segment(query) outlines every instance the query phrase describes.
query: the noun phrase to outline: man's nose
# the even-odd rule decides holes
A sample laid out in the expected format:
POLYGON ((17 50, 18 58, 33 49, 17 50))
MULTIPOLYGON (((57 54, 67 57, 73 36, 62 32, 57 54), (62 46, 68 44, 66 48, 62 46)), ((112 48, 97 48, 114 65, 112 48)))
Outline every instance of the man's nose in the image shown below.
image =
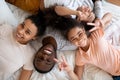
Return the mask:
POLYGON ((43 60, 47 60, 48 56, 49 55, 44 54, 43 58, 45 59, 43 60))

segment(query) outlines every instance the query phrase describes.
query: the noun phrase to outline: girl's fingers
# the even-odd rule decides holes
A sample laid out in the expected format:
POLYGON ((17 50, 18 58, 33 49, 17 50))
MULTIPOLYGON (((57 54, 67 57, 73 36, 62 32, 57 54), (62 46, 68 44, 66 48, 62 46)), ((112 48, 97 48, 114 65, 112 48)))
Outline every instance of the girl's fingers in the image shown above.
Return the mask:
POLYGON ((87 23, 87 25, 94 26, 95 26, 95 23, 87 23))
POLYGON ((57 64, 58 62, 58 67, 61 72, 62 68, 63 70, 61 62, 57 59, 55 57, 54 60, 57 64))
POLYGON ((59 59, 54 58, 53 60, 57 63, 61 62, 58 60, 59 59))
POLYGON ((61 70, 61 65, 62 64, 58 65, 59 70, 61 71, 62 69, 61 70))
POLYGON ((91 32, 92 32, 100 28, 98 27, 93 27, 93 28, 88 31, 91 32))
POLYGON ((64 63, 67 64, 67 62, 64 56, 63 55, 61 56, 64 63))
POLYGON ((94 26, 93 28, 88 31, 91 32, 92 32, 100 28, 98 27, 100 26, 95 26, 99 24, 91 23, 87 23, 87 25, 94 26))
POLYGON ((100 26, 101 22, 99 21, 100 22, 91 23, 87 23, 87 25, 98 27, 100 26))

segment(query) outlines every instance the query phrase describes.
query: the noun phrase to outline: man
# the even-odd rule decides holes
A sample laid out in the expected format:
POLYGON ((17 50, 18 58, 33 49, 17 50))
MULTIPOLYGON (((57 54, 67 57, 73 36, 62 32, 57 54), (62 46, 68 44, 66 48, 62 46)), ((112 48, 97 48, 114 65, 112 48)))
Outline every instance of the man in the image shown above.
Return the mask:
POLYGON ((55 61, 52 59, 56 58, 56 53, 57 45, 56 41, 53 37, 49 36, 47 37, 45 37, 42 41, 43 46, 39 49, 34 58, 34 62, 33 63, 36 70, 41 73, 46 73, 50 71, 51 71, 55 64, 55 61))

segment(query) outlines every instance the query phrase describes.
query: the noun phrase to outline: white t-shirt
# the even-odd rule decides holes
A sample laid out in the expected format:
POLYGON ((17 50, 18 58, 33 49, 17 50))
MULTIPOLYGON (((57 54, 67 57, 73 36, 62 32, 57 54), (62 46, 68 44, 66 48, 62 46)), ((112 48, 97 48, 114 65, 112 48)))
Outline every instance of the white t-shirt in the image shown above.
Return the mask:
POLYGON ((13 35, 14 29, 12 26, 5 24, 0 24, 0 80, 6 80, 11 75, 15 72, 22 67, 27 70, 31 70, 33 69, 33 65, 32 63, 34 51, 30 45, 28 43, 27 45, 23 45, 17 42, 15 39, 13 35))

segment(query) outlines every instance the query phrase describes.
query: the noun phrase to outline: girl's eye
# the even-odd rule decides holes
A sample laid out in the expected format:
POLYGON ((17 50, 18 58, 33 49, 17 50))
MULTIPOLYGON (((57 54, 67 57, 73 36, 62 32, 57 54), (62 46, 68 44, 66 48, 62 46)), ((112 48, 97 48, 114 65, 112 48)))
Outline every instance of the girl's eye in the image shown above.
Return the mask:
POLYGON ((75 39, 75 38, 71 40, 73 41, 77 40, 75 39))
POLYGON ((76 42, 78 40, 75 38, 70 41, 72 42, 76 42))
POLYGON ((23 29, 25 24, 24 23, 24 21, 21 25, 23 29))
POLYGON ((27 31, 25 33, 30 35, 30 33, 31 32, 27 31))
POLYGON ((80 38, 82 34, 80 32, 79 36, 80 38))

